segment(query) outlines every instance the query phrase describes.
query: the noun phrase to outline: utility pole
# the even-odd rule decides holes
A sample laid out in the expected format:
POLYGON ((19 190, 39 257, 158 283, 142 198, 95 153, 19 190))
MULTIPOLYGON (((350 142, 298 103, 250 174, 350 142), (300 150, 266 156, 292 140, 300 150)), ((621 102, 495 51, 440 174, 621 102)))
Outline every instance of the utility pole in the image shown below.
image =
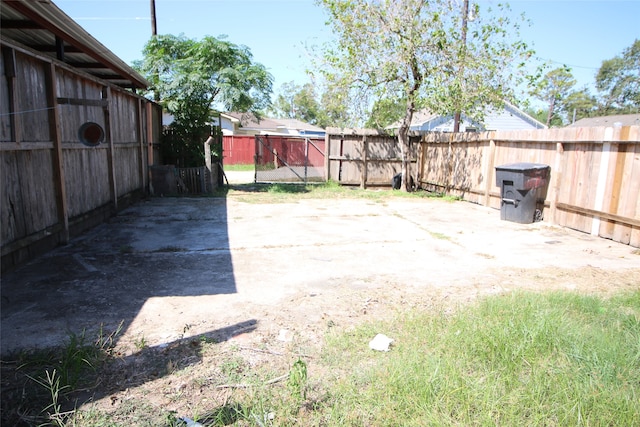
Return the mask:
MULTIPOLYGON (((150 0, 150 11, 151 25, 152 37, 157 36, 157 28, 156 13, 155 0, 150 0)), ((154 91, 154 99, 156 102, 160 101, 160 95, 156 87, 154 91)), ((158 80, 158 72, 154 73, 155 80, 158 80)))
MULTIPOLYGON (((469 11, 469 0, 464 0, 463 6, 462 25, 462 30, 461 35, 462 43, 460 63, 459 73, 458 77, 462 86, 462 80, 464 77, 464 68, 466 57, 466 49, 467 27, 467 23, 469 11)), ((461 115, 461 111, 457 110, 454 115, 454 121, 453 132, 459 132, 460 128, 461 115)))
POLYGON ((150 12, 151 20, 151 24, 152 36, 156 36, 157 34, 156 10, 155 5, 155 0, 150 0, 150 4, 151 14, 150 12))

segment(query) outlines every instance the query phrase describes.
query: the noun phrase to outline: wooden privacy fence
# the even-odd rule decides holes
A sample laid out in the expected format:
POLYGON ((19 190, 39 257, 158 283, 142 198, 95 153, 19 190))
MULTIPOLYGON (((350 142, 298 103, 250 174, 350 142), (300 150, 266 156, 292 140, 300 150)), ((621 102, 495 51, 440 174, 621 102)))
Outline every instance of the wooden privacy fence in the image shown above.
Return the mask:
MULTIPOLYGON (((495 168, 502 165, 523 162, 550 165, 550 183, 545 200, 544 221, 640 247, 640 126, 608 127, 512 131, 496 131, 477 133, 438 133, 412 134, 411 139, 411 173, 421 188, 458 196, 468 201, 499 209, 501 205, 501 191, 496 182, 495 168)), ((325 163, 327 178, 346 184, 354 184, 362 186, 390 185, 393 175, 401 171, 400 148, 396 137, 381 135, 376 131, 328 129, 326 137, 326 159, 325 163)))
POLYGON ((54 59, 40 55, 2 38, 0 91, 4 95, 0 104, 0 145, 1 219, 2 267, 13 266, 59 243, 67 242, 70 236, 98 223, 126 205, 133 195, 147 193, 150 180, 148 166, 153 163, 154 144, 160 141, 162 107, 140 96, 87 74, 54 59))
POLYGON ((495 167, 506 164, 524 162, 548 164, 551 168, 550 183, 545 202, 544 220, 556 224, 635 246, 640 248, 640 126, 619 127, 571 128, 524 131, 497 131, 478 133, 460 133, 454 134, 432 133, 423 136, 418 150, 417 171, 419 185, 426 189, 447 192, 473 202, 496 208, 501 207, 501 194, 496 182, 495 167))
MULTIPOLYGON (((392 177, 401 171, 401 151, 396 137, 380 134, 376 130, 360 129, 346 129, 328 128, 325 138, 325 164, 327 180, 333 180, 345 185, 359 185, 363 188, 370 186, 386 186, 390 185, 392 177)), ((411 150, 410 157, 414 163, 417 159, 417 149, 420 136, 411 136, 411 150)))

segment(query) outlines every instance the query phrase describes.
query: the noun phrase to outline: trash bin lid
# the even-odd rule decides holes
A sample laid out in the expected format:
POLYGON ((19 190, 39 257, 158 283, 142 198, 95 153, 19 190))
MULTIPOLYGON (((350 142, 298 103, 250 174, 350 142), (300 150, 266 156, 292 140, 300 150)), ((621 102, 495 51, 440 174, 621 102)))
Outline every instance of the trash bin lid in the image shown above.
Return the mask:
POLYGON ((549 165, 544 164, 532 163, 523 162, 519 163, 514 163, 496 166, 496 170, 524 171, 533 170, 538 170, 545 169, 549 168, 549 165))

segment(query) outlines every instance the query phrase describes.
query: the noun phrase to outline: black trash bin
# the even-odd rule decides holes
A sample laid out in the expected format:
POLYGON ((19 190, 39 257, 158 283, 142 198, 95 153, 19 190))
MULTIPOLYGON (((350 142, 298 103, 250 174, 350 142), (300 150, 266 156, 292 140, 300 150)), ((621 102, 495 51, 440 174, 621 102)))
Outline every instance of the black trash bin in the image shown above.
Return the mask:
POLYGON ((549 182, 550 166, 544 164, 528 163, 513 163, 496 167, 496 181, 501 190, 501 219, 524 224, 541 220, 549 182))

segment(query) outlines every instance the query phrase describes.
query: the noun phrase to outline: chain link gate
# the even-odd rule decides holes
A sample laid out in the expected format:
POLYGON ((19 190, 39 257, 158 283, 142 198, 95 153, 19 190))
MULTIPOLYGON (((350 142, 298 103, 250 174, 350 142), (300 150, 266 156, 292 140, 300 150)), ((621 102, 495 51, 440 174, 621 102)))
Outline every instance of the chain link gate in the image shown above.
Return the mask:
POLYGON ((325 142, 323 138, 314 138, 299 136, 282 136, 256 135, 255 144, 256 149, 255 158, 255 182, 274 182, 295 183, 322 182, 326 181, 325 170, 325 155, 324 150, 325 142))

